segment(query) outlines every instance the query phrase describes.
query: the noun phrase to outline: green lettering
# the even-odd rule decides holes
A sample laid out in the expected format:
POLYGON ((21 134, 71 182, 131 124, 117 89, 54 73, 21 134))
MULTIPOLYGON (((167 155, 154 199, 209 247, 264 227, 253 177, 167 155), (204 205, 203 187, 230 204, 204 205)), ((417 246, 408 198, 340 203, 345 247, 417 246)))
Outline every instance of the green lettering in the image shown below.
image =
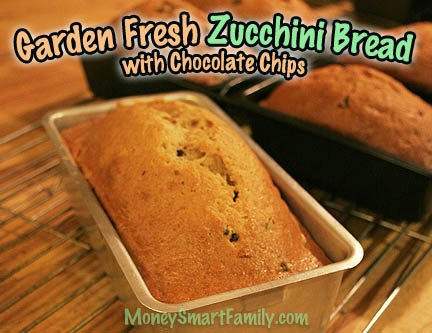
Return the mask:
POLYGON ((342 53, 348 46, 350 42, 350 38, 348 35, 349 31, 350 33, 351 28, 350 24, 347 22, 341 22, 335 21, 333 24, 333 30, 332 43, 331 48, 332 52, 338 55, 342 53))
POLYGON ((384 37, 381 41, 381 46, 378 53, 377 57, 381 60, 394 60, 394 52, 395 44, 393 39, 392 38, 384 37))
POLYGON ((253 45, 257 43, 258 41, 258 26, 253 22, 252 22, 248 24, 245 31, 246 37, 246 38, 245 42, 249 45, 253 45))
POLYGON ((281 45, 280 41, 282 40, 282 36, 284 37, 283 40, 282 45, 283 47, 287 47, 289 46, 290 36, 290 30, 288 26, 284 25, 283 24, 283 16, 279 14, 275 14, 274 16, 275 34, 274 38, 275 38, 274 44, 275 48, 279 48, 281 45))
POLYGON ((124 312, 125 322, 124 320, 125 325, 135 325, 135 321, 138 321, 137 325, 142 325, 141 309, 139 308, 136 309, 135 314, 132 318, 131 313, 129 309, 127 308, 125 308, 124 312))
POLYGON ((179 317, 178 322, 179 324, 184 325, 187 323, 187 313, 185 309, 181 308, 178 313, 178 319, 179 317))
POLYGON ((236 326, 243 325, 243 321, 242 314, 240 313, 235 313, 234 318, 234 325, 236 326))
POLYGON ((377 48, 380 43, 380 39, 379 36, 375 35, 371 35, 365 42, 363 46, 363 51, 366 56, 371 57, 376 57, 379 51, 377 48))
POLYGON ((412 60, 412 52, 414 45, 416 35, 412 32, 407 32, 404 38, 399 39, 399 40, 396 47, 395 54, 397 60, 404 63, 409 64, 412 60))
POLYGON ((359 45, 364 39, 368 37, 368 33, 366 32, 354 32, 352 38, 352 42, 350 50, 350 53, 354 54, 358 54, 359 52, 359 45))
POLYGON ((229 31, 230 29, 230 39, 231 45, 235 46, 233 47, 238 47, 242 45, 243 41, 244 32, 245 28, 244 23, 240 23, 240 22, 237 24, 238 28, 239 29, 235 29, 235 27, 231 25, 229 31), (237 36, 236 34, 237 31, 237 36))
POLYGON ((271 45, 272 41, 272 26, 267 22, 268 23, 263 23, 259 33, 259 43, 264 47, 271 45))
POLYGON ((299 49, 302 50, 308 49, 312 49, 316 46, 315 45, 316 32, 314 27, 305 27, 303 26, 299 28, 301 29, 300 30, 299 49))
POLYGON ((296 324, 303 326, 308 326, 309 324, 308 318, 308 314, 306 313, 296 313, 295 316, 295 320, 296 324))
POLYGON ((228 46, 228 42, 226 37, 221 37, 221 33, 226 26, 228 21, 232 19, 231 15, 227 13, 223 14, 219 13, 210 14, 208 19, 210 23, 214 24, 207 37, 206 38, 206 43, 211 46, 228 46))
MULTIPOLYGON (((292 49, 297 49, 298 42, 297 38, 299 27, 297 26, 301 25, 301 20, 297 17, 295 17, 291 19, 291 41, 290 41, 292 49)), ((301 37, 300 38, 301 40, 301 37)))
POLYGON ((202 320, 201 324, 204 325, 211 325, 210 314, 206 312, 205 311, 202 315, 202 320))
POLYGON ((319 21, 318 19, 318 29, 316 46, 316 50, 319 52, 323 52, 325 47, 325 39, 327 23, 325 20, 320 19, 319 21))
POLYGON ((201 326, 201 318, 200 313, 195 313, 191 312, 193 313, 188 313, 188 324, 190 324, 194 326, 201 326))

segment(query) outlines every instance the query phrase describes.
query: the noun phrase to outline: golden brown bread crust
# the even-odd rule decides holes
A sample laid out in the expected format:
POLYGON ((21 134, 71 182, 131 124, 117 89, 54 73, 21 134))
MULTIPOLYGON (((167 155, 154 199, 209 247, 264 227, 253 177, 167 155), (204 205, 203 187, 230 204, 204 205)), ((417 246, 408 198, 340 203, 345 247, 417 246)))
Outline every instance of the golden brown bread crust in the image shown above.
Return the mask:
POLYGON ((197 7, 208 13, 212 12, 225 11, 231 12, 235 19, 254 20, 262 20, 271 19, 274 14, 280 12, 285 9, 290 8, 297 13, 303 12, 310 7, 300 0, 211 0, 207 1, 193 0, 187 0, 197 7))
POLYGON ((296 118, 330 129, 343 135, 387 152, 399 157, 432 169, 432 107, 417 96, 410 92, 401 84, 386 74, 365 66, 357 65, 330 65, 313 71, 304 78, 285 83, 276 88, 267 99, 261 102, 263 106, 280 111, 296 118))
POLYGON ((341 1, 340 3, 317 7, 312 7, 303 0, 211 0, 207 1, 197 0, 187 0, 192 4, 206 12, 217 11, 230 11, 236 19, 240 18, 246 20, 250 19, 257 20, 267 20, 272 19, 273 15, 277 13, 281 13, 288 19, 292 16, 299 16, 306 21, 310 21, 322 17, 337 17, 353 10, 352 5, 350 1, 341 1))
MULTIPOLYGON (((137 14, 144 20, 166 21, 177 20, 181 12, 188 12, 193 20, 199 22, 201 28, 204 29, 208 28, 207 14, 186 0, 158 0, 154 1, 144 1, 129 10, 128 13, 132 13, 137 14)), ((114 21, 118 21, 123 15, 122 15, 114 21)))
POLYGON ((74 157, 107 211, 154 297, 164 302, 177 303, 239 288, 255 285, 321 266, 329 262, 321 250, 300 228, 299 223, 280 196, 267 171, 246 143, 226 124, 207 110, 185 102, 161 101, 128 106, 121 106, 101 120, 64 130, 63 135, 74 157))
POLYGON ((432 22, 419 22, 413 24, 402 26, 381 32, 384 34, 388 34, 398 38, 402 37, 405 32, 412 31, 416 33, 416 38, 414 52, 413 62, 408 65, 393 63, 386 63, 370 60, 360 57, 345 56, 341 57, 341 62, 352 63, 363 63, 381 70, 415 88, 420 89, 428 93, 432 93, 432 22))

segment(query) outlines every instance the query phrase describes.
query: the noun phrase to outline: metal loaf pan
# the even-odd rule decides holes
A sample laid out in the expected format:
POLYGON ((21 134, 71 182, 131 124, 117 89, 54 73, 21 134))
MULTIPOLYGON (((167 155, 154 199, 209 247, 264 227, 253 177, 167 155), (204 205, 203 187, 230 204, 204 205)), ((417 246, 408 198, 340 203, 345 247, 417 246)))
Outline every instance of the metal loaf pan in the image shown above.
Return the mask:
MULTIPOLYGON (((272 332, 284 332, 288 329, 292 332, 321 332, 327 324, 340 285, 343 272, 355 266, 361 261, 363 254, 362 246, 321 206, 258 146, 237 127, 233 121, 228 118, 222 110, 206 97, 200 94, 188 92, 180 92, 139 97, 132 97, 109 101, 94 105, 81 106, 52 112, 44 117, 43 122, 48 134, 60 155, 68 175, 68 182, 73 201, 90 236, 92 244, 102 257, 106 269, 118 288, 118 292, 129 307, 139 306, 147 311, 166 312, 174 312, 184 309, 196 312, 209 312, 233 307, 236 311, 256 311, 264 306, 267 312, 303 312, 308 313, 309 326, 273 326, 272 332), (222 293, 180 304, 166 304, 155 299, 151 294, 108 217, 88 183, 83 177, 61 137, 60 132, 64 129, 85 121, 102 117, 115 108, 117 102, 132 103, 139 101, 147 101, 162 98, 172 100, 187 100, 198 104, 212 111, 232 126, 248 143, 265 165, 294 213, 333 262, 323 267, 259 285, 222 293)), ((182 326, 178 325, 175 332, 204 332, 208 331, 241 332, 245 330, 269 331, 265 328, 237 326, 182 326)), ((151 328, 155 331, 163 331, 167 328, 157 326, 151 328)))
POLYGON ((251 126, 254 140, 264 149, 289 173, 301 182, 315 185, 356 201, 360 204, 368 207, 388 217, 396 219, 417 220, 426 216, 432 212, 432 171, 421 166, 401 159, 362 143, 344 137, 336 133, 303 121, 298 120, 288 115, 260 106, 259 101, 267 97, 276 86, 282 83, 280 79, 273 78, 257 84, 239 93, 236 102, 237 107, 246 110, 251 126))

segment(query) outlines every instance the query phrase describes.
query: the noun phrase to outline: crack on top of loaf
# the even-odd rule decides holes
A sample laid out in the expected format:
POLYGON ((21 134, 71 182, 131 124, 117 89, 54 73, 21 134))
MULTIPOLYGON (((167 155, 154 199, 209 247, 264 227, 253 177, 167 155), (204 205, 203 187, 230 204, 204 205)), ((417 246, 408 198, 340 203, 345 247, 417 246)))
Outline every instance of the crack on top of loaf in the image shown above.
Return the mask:
POLYGON ((162 117, 162 119, 167 121, 175 125, 177 124, 177 120, 175 119, 178 118, 174 115, 169 114, 165 113, 162 117))
POLYGON ((265 222, 264 226, 266 230, 268 230, 275 224, 275 220, 271 217, 265 222))
POLYGON ((346 95, 341 102, 338 103, 338 107, 339 107, 344 109, 349 108, 350 105, 349 100, 350 96, 348 95, 346 95))
MULTIPOLYGON (((195 118, 192 119, 187 121, 187 122, 181 125, 185 128, 192 129, 197 129, 205 131, 213 127, 214 125, 214 123, 210 120, 206 118, 199 119, 195 118)), ((207 133, 208 135, 210 134, 208 133, 207 133)))
POLYGON ((189 160, 197 160, 203 158, 206 154, 206 152, 196 147, 187 146, 183 146, 185 147, 176 150, 176 156, 179 157, 183 157, 189 160))
POLYGON ((357 83, 355 82, 353 82, 351 87, 342 100, 336 105, 340 108, 341 108, 345 109, 350 108, 350 99, 351 97, 354 93, 357 87, 357 83))
POLYGON ((200 164, 203 166, 208 168, 212 173, 220 175, 228 186, 235 186, 236 182, 232 177, 229 172, 221 156, 216 154, 212 154, 214 155, 209 155, 205 157, 205 158, 200 164))

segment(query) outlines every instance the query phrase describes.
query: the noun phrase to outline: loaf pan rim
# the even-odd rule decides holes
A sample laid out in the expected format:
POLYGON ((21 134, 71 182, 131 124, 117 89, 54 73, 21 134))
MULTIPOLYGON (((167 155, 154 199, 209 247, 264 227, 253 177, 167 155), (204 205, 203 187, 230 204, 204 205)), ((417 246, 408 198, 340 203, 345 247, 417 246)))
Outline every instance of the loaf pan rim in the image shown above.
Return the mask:
POLYGON ((235 125, 214 102, 204 95, 191 91, 183 92, 179 92, 127 97, 105 101, 101 103, 61 109, 50 112, 43 117, 42 123, 60 155, 65 165, 67 170, 74 180, 79 182, 81 193, 88 208, 110 249, 113 253, 132 289, 139 301, 145 306, 157 312, 176 312, 180 310, 191 310, 276 288, 302 281, 347 270, 359 264, 363 257, 363 249, 359 242, 317 202, 274 161, 235 125), (289 180, 289 185, 295 189, 303 199, 307 199, 312 208, 323 217, 333 234, 349 248, 347 255, 344 259, 313 270, 300 273, 281 279, 249 287, 229 291, 178 304, 170 304, 159 301, 152 296, 138 270, 121 240, 111 221, 88 183, 83 177, 64 142, 61 137, 60 132, 55 123, 59 118, 88 114, 106 113, 113 109, 118 102, 132 102, 147 101, 160 98, 177 99, 183 100, 187 99, 199 101, 201 105, 214 112, 230 125, 244 138, 260 158, 266 157, 279 176, 289 180))

